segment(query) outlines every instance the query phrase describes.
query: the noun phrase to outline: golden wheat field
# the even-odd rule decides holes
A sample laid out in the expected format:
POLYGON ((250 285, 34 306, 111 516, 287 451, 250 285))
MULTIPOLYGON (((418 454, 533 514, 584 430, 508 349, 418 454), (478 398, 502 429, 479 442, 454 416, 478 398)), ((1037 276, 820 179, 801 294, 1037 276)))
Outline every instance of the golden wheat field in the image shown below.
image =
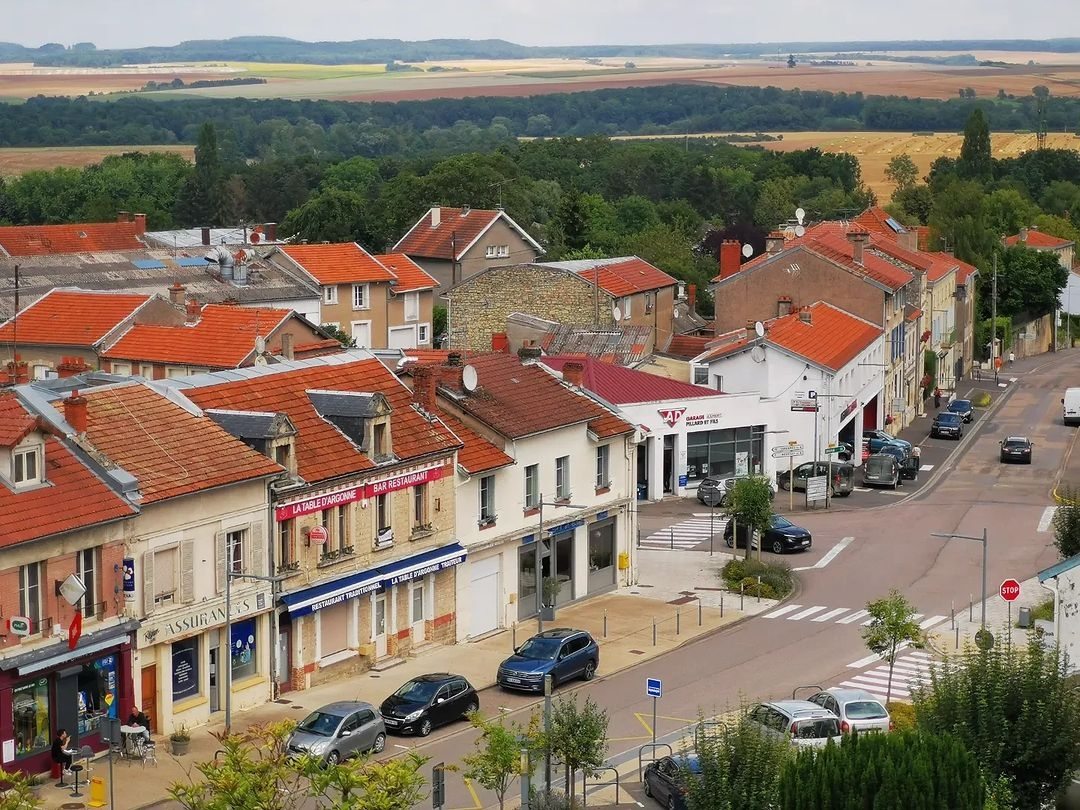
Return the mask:
POLYGON ((100 162, 105 157, 134 151, 149 152, 175 152, 190 160, 194 160, 194 147, 190 145, 146 145, 142 146, 100 146, 78 147, 24 148, 0 148, 0 177, 10 177, 19 175, 28 171, 61 167, 79 168, 100 162))

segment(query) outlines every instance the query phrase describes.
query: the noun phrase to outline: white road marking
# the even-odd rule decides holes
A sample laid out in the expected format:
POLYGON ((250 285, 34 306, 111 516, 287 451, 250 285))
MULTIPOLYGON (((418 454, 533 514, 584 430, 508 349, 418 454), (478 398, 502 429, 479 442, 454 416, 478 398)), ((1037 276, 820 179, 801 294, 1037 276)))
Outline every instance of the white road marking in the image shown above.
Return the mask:
POLYGON ((838 624, 850 624, 870 614, 866 609, 856 611, 850 615, 842 619, 838 620, 838 624))
POLYGON ((1040 519, 1037 530, 1038 532, 1043 533, 1049 531, 1058 507, 1054 506, 1047 506, 1044 510, 1040 519))
POLYGON ((811 620, 815 622, 823 622, 842 614, 848 612, 849 608, 836 608, 811 620))
POLYGON ((763 618, 771 619, 774 618, 778 618, 796 610, 800 609, 803 605, 794 604, 796 605, 787 605, 764 615, 763 618))
POLYGON ((919 625, 920 629, 926 630, 944 621, 949 617, 942 615, 936 615, 922 621, 919 625))
POLYGON ((934 469, 935 465, 931 464, 921 464, 919 472, 926 472, 934 469))
POLYGON ((860 669, 869 665, 880 661, 881 657, 879 654, 875 653, 848 664, 848 668, 853 668, 860 669))
POLYGON ((808 617, 823 610, 827 610, 827 606, 814 606, 787 617, 787 619, 797 621, 808 617))
POLYGON ((870 488, 864 487, 854 487, 854 491, 861 492, 869 492, 874 491, 870 488))
POLYGON ((410 750, 408 746, 403 745, 399 744, 395 744, 394 747, 399 749, 406 750, 410 750))
POLYGON ((793 569, 797 571, 820 569, 826 567, 840 552, 854 541, 855 537, 844 537, 836 544, 818 561, 812 566, 800 567, 793 569))

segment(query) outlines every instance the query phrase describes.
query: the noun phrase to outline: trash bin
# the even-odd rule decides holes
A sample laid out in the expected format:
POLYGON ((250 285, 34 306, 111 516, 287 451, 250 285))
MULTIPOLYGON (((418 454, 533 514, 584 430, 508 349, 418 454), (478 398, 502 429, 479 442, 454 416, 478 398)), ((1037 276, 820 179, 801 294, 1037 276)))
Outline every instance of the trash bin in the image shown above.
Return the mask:
POLYGON ((1025 629, 1030 628, 1032 623, 1031 616, 1031 609, 1028 607, 1019 607, 1018 623, 1018 627, 1025 629))

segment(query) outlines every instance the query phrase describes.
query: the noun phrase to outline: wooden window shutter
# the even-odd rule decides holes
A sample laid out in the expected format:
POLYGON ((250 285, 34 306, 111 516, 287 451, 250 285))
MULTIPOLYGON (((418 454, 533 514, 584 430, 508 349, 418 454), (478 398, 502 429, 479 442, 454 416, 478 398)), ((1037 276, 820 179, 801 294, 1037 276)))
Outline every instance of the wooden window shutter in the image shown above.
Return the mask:
POLYGON ((226 532, 217 532, 215 536, 216 578, 216 592, 223 593, 225 589, 226 579, 226 532))
POLYGON ((142 560, 143 568, 142 584, 143 588, 144 608, 144 615, 149 616, 154 612, 155 602, 154 571, 154 551, 148 551, 143 554, 142 560))
POLYGON ((195 601, 194 575, 194 540, 182 540, 180 550, 180 583, 181 601, 187 605, 195 601))
POLYGON ((248 539, 250 551, 250 572, 257 576, 266 576, 267 547, 268 541, 266 535, 264 522, 260 521, 251 524, 248 539))

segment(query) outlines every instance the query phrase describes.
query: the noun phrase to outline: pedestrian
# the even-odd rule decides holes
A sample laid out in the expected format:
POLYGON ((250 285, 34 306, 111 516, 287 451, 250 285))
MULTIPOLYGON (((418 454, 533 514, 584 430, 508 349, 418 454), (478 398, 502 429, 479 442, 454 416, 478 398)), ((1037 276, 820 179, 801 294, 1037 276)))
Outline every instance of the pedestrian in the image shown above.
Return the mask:
POLYGON ((935 409, 940 409, 941 397, 941 392, 939 387, 935 387, 934 392, 934 403, 935 409))
POLYGON ((981 379, 981 363, 973 363, 972 368, 972 373, 973 379, 977 381, 981 379))
POLYGON ((1009 366, 1012 366, 1015 358, 1014 352, 1010 351, 1008 355, 1008 362, 1009 366))

